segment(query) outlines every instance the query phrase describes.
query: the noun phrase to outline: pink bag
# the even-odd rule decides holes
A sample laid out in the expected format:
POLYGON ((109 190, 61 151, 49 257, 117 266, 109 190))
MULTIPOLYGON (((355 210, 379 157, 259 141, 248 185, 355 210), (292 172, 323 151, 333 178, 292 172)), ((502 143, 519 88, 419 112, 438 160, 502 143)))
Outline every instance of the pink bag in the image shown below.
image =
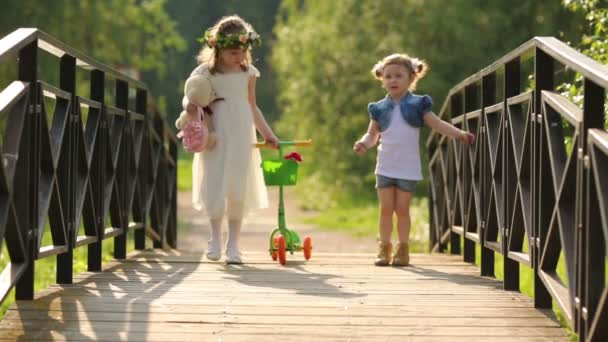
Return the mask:
POLYGON ((190 122, 186 123, 182 130, 177 135, 178 138, 182 138, 182 141, 185 151, 190 152, 200 152, 204 150, 209 138, 209 130, 205 119, 206 115, 203 109, 199 106, 197 106, 197 114, 190 122))

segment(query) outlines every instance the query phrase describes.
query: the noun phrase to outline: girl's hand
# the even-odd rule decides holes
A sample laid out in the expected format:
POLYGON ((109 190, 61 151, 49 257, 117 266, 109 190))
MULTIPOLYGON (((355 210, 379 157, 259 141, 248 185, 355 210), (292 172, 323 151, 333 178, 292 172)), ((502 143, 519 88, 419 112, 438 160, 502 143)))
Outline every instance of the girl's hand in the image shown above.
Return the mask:
POLYGON ((269 136, 271 137, 266 137, 265 139, 265 143, 268 145, 272 146, 274 149, 278 149, 279 147, 279 139, 274 135, 269 136))
POLYGON ((472 144, 475 142, 475 135, 471 133, 466 131, 460 130, 460 131, 457 136, 456 139, 462 142, 467 145, 472 144))
POLYGON ((362 141, 356 141, 353 147, 354 152, 360 155, 364 154, 367 150, 367 148, 364 143, 360 142, 362 141))
POLYGON ((189 101, 186 107, 186 112, 192 116, 194 116, 197 112, 197 105, 189 101))

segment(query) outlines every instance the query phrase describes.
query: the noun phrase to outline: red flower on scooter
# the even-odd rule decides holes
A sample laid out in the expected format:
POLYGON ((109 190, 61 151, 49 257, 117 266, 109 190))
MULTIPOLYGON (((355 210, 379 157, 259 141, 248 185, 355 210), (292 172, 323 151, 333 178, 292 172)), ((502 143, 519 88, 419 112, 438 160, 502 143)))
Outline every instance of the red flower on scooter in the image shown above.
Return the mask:
POLYGON ((298 163, 303 161, 303 159, 301 155, 298 152, 294 151, 284 156, 284 159, 290 159, 295 161, 298 162, 298 163))

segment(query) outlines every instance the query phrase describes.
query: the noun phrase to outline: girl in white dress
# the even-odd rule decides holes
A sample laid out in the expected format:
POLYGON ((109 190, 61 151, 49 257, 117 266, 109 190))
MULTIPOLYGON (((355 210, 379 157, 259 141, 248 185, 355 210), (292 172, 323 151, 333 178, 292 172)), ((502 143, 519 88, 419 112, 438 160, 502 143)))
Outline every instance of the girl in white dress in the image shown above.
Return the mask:
MULTIPOLYGON (((242 263, 238 242, 243 218, 249 210, 268 207, 267 194, 260 165, 261 161, 259 150, 253 147, 256 140, 256 128, 268 144, 278 148, 278 140, 264 118, 256 103, 256 78, 260 76, 259 72, 251 63, 250 47, 260 43, 260 39, 251 26, 237 15, 221 18, 201 39, 203 46, 197 59, 200 64, 192 73, 208 77, 218 97, 223 98, 212 105, 213 114, 209 116, 216 130, 217 142, 213 148, 194 154, 193 165, 193 206, 198 210, 205 208, 210 220, 211 229, 206 256, 211 260, 219 260, 221 256, 221 227, 224 214, 228 219, 228 240, 226 246, 226 263, 233 264, 242 263)), ((184 104, 187 114, 177 120, 176 125, 179 129, 198 112, 195 106, 185 99, 184 104)))

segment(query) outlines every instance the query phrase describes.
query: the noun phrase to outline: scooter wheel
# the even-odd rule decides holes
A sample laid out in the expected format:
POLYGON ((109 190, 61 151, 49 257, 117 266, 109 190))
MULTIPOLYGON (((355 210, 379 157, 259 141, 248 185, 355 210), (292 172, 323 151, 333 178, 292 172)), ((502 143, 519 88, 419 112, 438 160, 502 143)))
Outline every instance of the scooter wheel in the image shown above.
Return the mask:
POLYGON ((303 252, 305 260, 309 260, 311 258, 312 248, 312 242, 311 237, 308 237, 308 236, 304 238, 303 245, 303 252))
POLYGON ((286 263, 286 243, 285 238, 284 236, 280 236, 278 240, 278 258, 281 265, 285 265, 286 263))
POLYGON ((277 249, 278 247, 278 236, 275 236, 273 239, 273 247, 271 255, 273 261, 276 261, 278 257, 277 249))

